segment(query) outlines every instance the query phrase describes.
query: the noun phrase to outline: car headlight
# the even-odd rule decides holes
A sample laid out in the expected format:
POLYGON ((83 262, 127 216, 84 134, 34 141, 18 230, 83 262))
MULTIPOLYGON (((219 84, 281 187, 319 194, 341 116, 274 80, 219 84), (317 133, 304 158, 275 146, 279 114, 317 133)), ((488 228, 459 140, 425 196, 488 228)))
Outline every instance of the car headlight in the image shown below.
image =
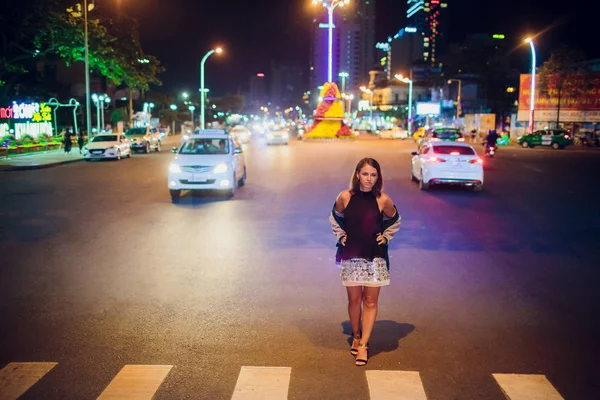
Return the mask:
POLYGON ((169 171, 172 173, 181 173, 182 171, 179 165, 177 164, 171 164, 169 167, 169 171))
POLYGON ((183 139, 186 140, 188 140, 189 139, 189 135, 183 135, 183 139))
POLYGON ((224 173, 228 171, 228 165, 224 163, 222 163, 218 165, 213 169, 214 174, 215 173, 224 173))

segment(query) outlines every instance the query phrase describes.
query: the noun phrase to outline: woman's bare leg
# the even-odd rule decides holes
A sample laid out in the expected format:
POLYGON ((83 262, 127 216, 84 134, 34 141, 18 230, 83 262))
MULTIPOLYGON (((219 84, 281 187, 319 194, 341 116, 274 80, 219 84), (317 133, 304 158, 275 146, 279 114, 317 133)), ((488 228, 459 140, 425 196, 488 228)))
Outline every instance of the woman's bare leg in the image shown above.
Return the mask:
MULTIPOLYGON (((363 304, 362 327, 362 336, 360 342, 362 344, 368 344, 376 318, 378 309, 378 300, 380 291, 380 287, 364 287, 363 294, 363 304)), ((359 347, 358 352, 357 359, 367 360, 367 351, 366 347, 359 347)))
POLYGON ((361 314, 361 305, 363 298, 362 286, 356 286, 350 287, 346 287, 348 298, 348 312, 352 330, 354 338, 360 338, 361 314))

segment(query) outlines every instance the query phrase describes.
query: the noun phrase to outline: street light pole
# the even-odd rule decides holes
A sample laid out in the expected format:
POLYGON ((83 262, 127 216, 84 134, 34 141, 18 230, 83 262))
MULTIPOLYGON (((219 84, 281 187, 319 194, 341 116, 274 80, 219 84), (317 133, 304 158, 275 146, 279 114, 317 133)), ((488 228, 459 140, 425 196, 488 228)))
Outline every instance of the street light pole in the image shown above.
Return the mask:
POLYGON ((194 114, 195 106, 191 105, 188 108, 191 113, 192 130, 193 132, 194 130, 194 114))
POLYGON ((340 6, 341 7, 349 3, 350 0, 313 0, 313 4, 317 5, 320 1, 328 11, 328 82, 333 82, 332 60, 333 56, 332 55, 333 51, 332 47, 333 39, 333 13, 336 7, 340 6))
POLYGON ((345 93, 345 86, 346 78, 350 77, 349 76, 349 73, 345 72, 341 72, 337 75, 341 78, 342 78, 342 94, 345 93))
MULTIPOLYGON (((172 131, 171 135, 175 135, 175 115, 173 116, 172 125, 172 131)), ((177 106, 176 104, 172 104, 171 103, 170 108, 172 111, 176 111, 177 110, 177 106)))
POLYGON ((395 74, 395 78, 402 82, 407 83, 408 83, 409 87, 408 100, 408 110, 407 125, 408 135, 410 136, 412 133, 412 106, 413 84, 413 80, 408 78, 406 78, 399 74, 395 74))
POLYGON ((201 117, 200 124, 200 129, 205 130, 205 85, 204 70, 204 66, 206 61, 212 54, 217 53, 221 53, 223 49, 219 48, 215 48, 217 49, 212 49, 205 54, 201 62, 200 67, 200 97, 201 95, 200 108, 201 117))
POLYGON ((370 124, 372 128, 373 122, 373 90, 369 89, 364 86, 361 86, 360 89, 362 91, 365 93, 368 93, 370 97, 370 105, 369 109, 370 111, 370 115, 369 120, 370 118, 370 124))
POLYGON ((88 4, 87 0, 84 0, 84 21, 85 43, 85 79, 86 101, 86 125, 88 138, 88 142, 91 138, 91 113, 90 90, 89 62, 89 55, 88 32, 88 19, 87 15, 88 11, 88 4))
POLYGON ((458 86, 457 105, 457 114, 455 118, 456 120, 460 117, 462 109, 461 106, 461 100, 462 84, 462 80, 460 79, 450 79, 449 78, 448 83, 449 84, 454 81, 454 82, 458 82, 458 86))
POLYGON ((534 121, 535 99, 535 91, 536 69, 536 53, 534 44, 532 38, 527 38, 524 42, 529 43, 531 50, 532 63, 531 70, 530 106, 529 125, 529 131, 531 134, 534 130, 534 121))

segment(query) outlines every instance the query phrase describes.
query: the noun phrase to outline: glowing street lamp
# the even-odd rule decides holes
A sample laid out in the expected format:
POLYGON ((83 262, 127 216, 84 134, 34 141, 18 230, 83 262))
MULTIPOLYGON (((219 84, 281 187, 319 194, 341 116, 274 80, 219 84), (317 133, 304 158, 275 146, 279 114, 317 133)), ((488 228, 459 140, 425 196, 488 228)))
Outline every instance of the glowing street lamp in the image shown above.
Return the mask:
POLYGON ((412 133, 412 106, 413 84, 413 80, 404 77, 400 74, 395 74, 395 78, 402 82, 407 83, 408 83, 409 87, 408 100, 408 110, 407 125, 408 135, 410 136, 412 133))
POLYGON ((536 65, 536 54, 534 44, 532 38, 527 38, 524 42, 529 43, 531 50, 532 63, 531 70, 530 106, 529 125, 529 132, 532 133, 534 129, 534 125, 535 93, 536 65))
POLYGON ((345 72, 341 72, 337 75, 341 78, 342 78, 342 93, 345 93, 345 84, 346 78, 350 77, 349 76, 349 73, 345 72))
POLYGON ((333 27, 333 13, 336 7, 340 6, 341 7, 349 3, 350 0, 312 0, 313 4, 318 5, 316 4, 322 3, 323 7, 326 7, 328 11, 328 82, 333 82, 332 75, 332 57, 333 27))
POLYGON ((368 93, 370 96, 370 108, 369 106, 370 112, 370 118, 369 116, 371 126, 372 126, 373 120, 373 91, 369 89, 364 86, 361 86, 360 89, 362 91, 365 93, 368 93))
POLYGON ((194 114, 195 106, 191 105, 188 108, 191 113, 192 130, 194 130, 194 114))
POLYGON ((200 123, 200 129, 205 129, 205 93, 204 66, 206 61, 211 55, 215 53, 220 54, 223 50, 219 47, 211 50, 206 53, 201 61, 200 68, 200 94, 201 98, 200 105, 201 118, 200 123))
POLYGON ((187 92, 182 92, 182 97, 187 100, 189 96, 187 92))
POLYGON ((449 79, 447 84, 451 84, 453 82, 458 82, 458 86, 457 105, 457 114, 455 119, 459 118, 461 114, 461 98, 462 84, 462 80, 460 79, 449 79))

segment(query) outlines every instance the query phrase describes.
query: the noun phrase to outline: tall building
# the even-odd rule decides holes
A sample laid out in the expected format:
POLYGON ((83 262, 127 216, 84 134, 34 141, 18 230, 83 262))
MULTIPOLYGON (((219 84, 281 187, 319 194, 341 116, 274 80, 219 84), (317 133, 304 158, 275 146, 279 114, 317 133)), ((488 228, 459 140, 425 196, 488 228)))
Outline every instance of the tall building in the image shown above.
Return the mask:
MULTIPOLYGON (((349 76, 346 80, 347 91, 355 91, 360 86, 367 83, 369 79, 369 71, 374 67, 375 47, 375 0, 355 0, 347 7, 337 7, 334 13, 333 46, 333 78, 340 85, 342 80, 338 77, 338 72, 348 72, 349 76)), ((310 73, 310 87, 313 90, 327 81, 328 55, 328 32, 327 13, 324 7, 318 18, 314 19, 312 23, 313 30, 312 35, 310 73)))
POLYGON ((302 97, 307 84, 305 70, 300 66, 293 63, 284 63, 272 61, 271 66, 270 93, 270 100, 275 110, 283 110, 289 107, 294 107, 302 104, 302 97))
POLYGON ((407 28, 415 29, 416 33, 419 38, 418 49, 422 55, 421 60, 433 66, 439 63, 439 53, 445 44, 444 25, 445 10, 448 6, 446 0, 407 0, 407 11, 406 15, 407 23, 407 28))
POLYGON ((246 106, 251 112, 255 112, 260 109, 260 107, 267 105, 268 99, 266 84, 266 78, 264 73, 258 73, 255 75, 250 77, 250 88, 246 106))

